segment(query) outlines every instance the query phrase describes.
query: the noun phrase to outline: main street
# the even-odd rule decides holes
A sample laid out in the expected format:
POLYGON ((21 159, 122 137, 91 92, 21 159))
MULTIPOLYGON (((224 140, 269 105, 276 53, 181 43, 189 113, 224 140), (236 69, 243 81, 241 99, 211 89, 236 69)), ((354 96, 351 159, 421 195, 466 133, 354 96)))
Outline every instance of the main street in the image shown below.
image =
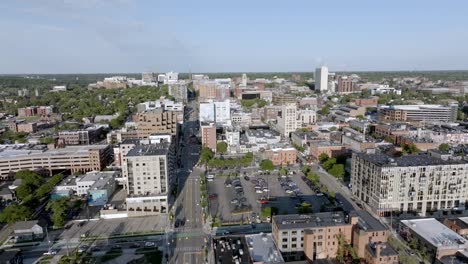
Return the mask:
POLYGON ((170 255, 169 263, 179 263, 183 264, 190 263, 204 263, 204 246, 206 245, 207 237, 203 228, 203 213, 200 204, 200 191, 199 176, 202 170, 193 167, 198 162, 200 150, 200 146, 198 143, 190 142, 189 139, 192 135, 196 135, 199 128, 198 119, 197 101, 191 101, 187 107, 191 108, 184 121, 182 132, 183 136, 179 145, 180 161, 180 167, 178 175, 178 195, 172 210, 174 214, 174 223, 178 224, 174 229, 174 233, 169 240, 170 246, 173 250, 170 255))

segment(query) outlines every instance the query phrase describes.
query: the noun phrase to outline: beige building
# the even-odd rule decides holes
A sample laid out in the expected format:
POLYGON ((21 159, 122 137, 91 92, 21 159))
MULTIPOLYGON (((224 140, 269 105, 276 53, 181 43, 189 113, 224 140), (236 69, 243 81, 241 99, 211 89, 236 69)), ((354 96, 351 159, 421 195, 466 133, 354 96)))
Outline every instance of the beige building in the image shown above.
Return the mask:
POLYGON ((287 105, 282 105, 281 111, 281 115, 277 117, 277 123, 278 129, 283 136, 288 137, 289 137, 290 133, 295 131, 297 128, 297 106, 294 104, 285 104, 287 105))
POLYGON ((69 170, 73 173, 78 172, 99 171, 103 169, 112 162, 112 148, 108 145, 69 146, 64 148, 49 150, 44 146, 34 145, 18 144, 16 145, 0 145, 0 179, 5 180, 13 179, 14 173, 20 170, 31 170, 44 169, 52 172, 60 172, 65 170, 69 170))
POLYGON ((154 110, 142 112, 137 113, 134 117, 137 127, 138 138, 147 138, 151 135, 156 134, 164 134, 177 135, 178 123, 178 111, 165 111, 162 109, 154 109, 154 110))
POLYGON ((383 154, 353 154, 351 173, 352 192, 357 199, 367 204, 376 214, 386 215, 393 211, 410 212, 414 211, 424 216, 427 211, 457 208, 464 208, 468 195, 467 185, 468 181, 468 162, 461 160, 444 160, 426 155, 409 155, 393 158, 383 154))
POLYGON ((306 215, 278 215, 273 217, 272 226, 272 234, 275 241, 285 260, 296 260, 304 257, 311 262, 320 259, 330 259, 335 258, 338 250, 340 237, 342 237, 345 243, 353 246, 361 259, 366 259, 366 254, 369 250, 369 245, 374 245, 374 243, 383 243, 387 241, 388 231, 380 222, 365 211, 352 211, 347 219, 342 212, 332 212, 318 213, 306 215))
POLYGON ((379 121, 384 122, 392 122, 411 121, 434 122, 453 122, 457 120, 457 115, 458 105, 443 106, 441 105, 397 105, 395 106, 381 106, 378 110, 379 117, 379 121))
POLYGON ((168 212, 169 205, 168 202, 171 186, 174 180, 173 175, 175 169, 174 158, 174 145, 167 143, 158 144, 140 145, 131 149, 123 159, 123 175, 126 180, 126 187, 128 196, 126 200, 128 216, 136 216, 155 215, 168 212))

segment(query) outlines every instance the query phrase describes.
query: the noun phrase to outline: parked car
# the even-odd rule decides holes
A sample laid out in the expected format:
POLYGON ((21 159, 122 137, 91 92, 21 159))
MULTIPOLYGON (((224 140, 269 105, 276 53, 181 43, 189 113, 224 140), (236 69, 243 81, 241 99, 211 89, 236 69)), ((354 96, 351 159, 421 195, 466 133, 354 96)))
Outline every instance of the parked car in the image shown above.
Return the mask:
POLYGON ((52 250, 52 249, 42 254, 45 256, 52 256, 57 254, 57 251, 56 250, 52 250))
POLYGON ((250 179, 248 176, 244 176, 244 180, 249 181, 250 179))
POLYGON ((155 245, 155 243, 150 241, 145 242, 145 245, 143 246, 148 247, 154 247, 155 245))

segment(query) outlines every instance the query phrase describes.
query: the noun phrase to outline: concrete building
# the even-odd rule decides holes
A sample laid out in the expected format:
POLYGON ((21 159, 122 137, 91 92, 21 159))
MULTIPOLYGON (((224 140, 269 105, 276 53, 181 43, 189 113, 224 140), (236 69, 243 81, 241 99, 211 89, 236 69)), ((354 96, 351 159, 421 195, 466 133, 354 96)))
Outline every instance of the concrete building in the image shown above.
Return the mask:
POLYGON ((344 75, 340 75, 337 79, 337 86, 336 93, 341 94, 348 94, 356 92, 355 86, 356 82, 354 79, 348 76, 344 75))
POLYGON ((155 81, 155 77, 153 72, 143 72, 142 75, 142 81, 146 83, 151 83, 155 81))
POLYGON ((288 105, 283 105, 281 109, 281 115, 277 117, 277 123, 278 129, 283 136, 288 137, 289 137, 290 133, 295 131, 297 128, 297 108, 295 104, 286 104, 288 105))
POLYGON ((93 126, 85 129, 80 130, 76 130, 60 131, 58 134, 59 139, 59 143, 66 145, 87 145, 95 143, 104 138, 103 134, 104 134, 104 126, 93 126))
POLYGON ((143 112, 139 112, 135 114, 133 118, 137 125, 137 129, 138 138, 147 138, 152 135, 157 134, 164 134, 177 135, 179 119, 178 115, 181 113, 178 111, 166 111, 160 108, 156 109, 143 112))
POLYGON ((455 255, 458 251, 468 250, 468 241, 463 237, 456 233, 440 222, 433 218, 427 218, 423 219, 401 220, 400 234, 408 240, 413 239, 417 240, 420 249, 425 251, 429 256, 430 262, 434 263, 443 257, 455 255))
POLYGON ((176 101, 186 103, 188 99, 188 84, 184 81, 179 81, 169 84, 169 90, 168 92, 170 96, 173 96, 176 101))
POLYGON ((68 146, 64 148, 48 150, 46 146, 19 144, 14 145, 0 145, 0 179, 5 180, 12 179, 15 175, 12 173, 22 170, 29 170, 44 169, 52 172, 61 172, 64 170, 69 170, 73 173, 78 172, 84 172, 96 170, 100 171, 112 162, 112 148, 108 145, 68 146))
POLYGON ((408 212, 416 211, 421 215, 425 215, 427 211, 457 208, 464 208, 468 195, 467 185, 468 179, 467 171, 468 167, 468 162, 461 160, 444 160, 426 155, 410 155, 394 158, 381 154, 353 154, 351 176, 352 192, 357 199, 365 203, 376 213, 380 215, 386 215, 393 211, 408 212))
POLYGON ((90 206, 102 206, 106 204, 114 192, 116 188, 116 180, 119 176, 119 173, 114 171, 102 171, 104 172, 92 171, 94 172, 89 172, 82 176, 75 179, 76 185, 76 195, 87 195, 87 201, 90 206))
POLYGON ((394 88, 390 87, 388 86, 390 85, 380 85, 376 87, 370 89, 371 93, 371 95, 375 95, 390 94, 394 94, 401 95, 401 90, 398 90, 394 88))
POLYGON ((22 117, 41 116, 47 116, 52 114, 54 112, 53 111, 52 107, 48 106, 29 106, 31 107, 18 108, 18 117, 22 117))
POLYGON ((284 261, 279 250, 276 245, 271 234, 262 233, 258 234, 246 235, 245 238, 251 258, 252 262, 255 263, 281 264, 285 262, 284 261))
POLYGON ((62 85, 58 86, 53 86, 51 91, 54 92, 58 92, 67 91, 67 86, 65 85, 62 85))
POLYGON ((272 161, 274 166, 283 166, 292 165, 297 163, 297 151, 295 148, 291 147, 271 147, 271 148, 264 151, 263 156, 264 159, 268 159, 272 161))
POLYGON ((130 150, 124 158, 124 176, 127 180, 126 188, 128 196, 126 200, 127 206, 127 211, 129 216, 136 216, 155 215, 168 212, 169 204, 169 196, 174 179, 173 174, 175 172, 174 151, 174 144, 163 143, 161 144, 155 144, 137 146, 130 150))
MULTIPOLYGON (((358 254, 361 259, 365 259, 369 246, 378 243, 387 243, 388 231, 380 222, 365 211, 352 211, 348 218, 341 212, 332 212, 318 213, 306 215, 278 215, 273 217, 272 226, 272 235, 275 242, 286 261, 296 260, 304 257, 309 261, 313 261, 321 259, 331 259, 335 258, 338 250, 340 235, 346 243, 351 244, 358 254)), ((398 256, 395 262, 387 262, 390 263, 398 263, 398 256)))
POLYGON ((205 80, 194 83, 195 89, 199 91, 199 101, 214 100, 224 100, 229 99, 230 95, 230 79, 225 81, 217 80, 205 80))
POLYGON ((447 106, 437 105, 396 105, 394 106, 382 106, 378 108, 379 121, 384 122, 403 122, 407 121, 430 122, 455 122, 457 118, 457 114, 458 106, 456 105, 447 106))
POLYGON ((251 125, 252 121, 252 115, 251 113, 239 112, 233 112, 231 115, 231 119, 233 127, 234 126, 238 126, 243 128, 247 128, 251 125))
POLYGON ((203 146, 210 148, 213 152, 216 152, 217 143, 216 132, 216 127, 214 123, 210 123, 202 122, 200 128, 201 133, 202 145, 203 146))
POLYGON ((209 101, 200 103, 199 122, 212 122, 216 123, 216 125, 220 126, 224 125, 231 126, 231 111, 230 100, 218 101, 213 101, 209 101))
POLYGON ((344 128, 342 137, 341 142, 344 146, 353 151, 358 152, 366 152, 366 150, 376 148, 376 144, 375 139, 362 133, 351 128, 344 128))
POLYGON ((281 106, 287 104, 293 104, 297 103, 296 97, 292 95, 285 93, 281 93, 277 92, 273 94, 272 98, 272 102, 274 105, 281 106))
POLYGON ((322 67, 316 68, 314 77, 315 79, 315 90, 318 91, 323 92, 327 92, 328 88, 328 68, 324 66, 320 66, 322 67))

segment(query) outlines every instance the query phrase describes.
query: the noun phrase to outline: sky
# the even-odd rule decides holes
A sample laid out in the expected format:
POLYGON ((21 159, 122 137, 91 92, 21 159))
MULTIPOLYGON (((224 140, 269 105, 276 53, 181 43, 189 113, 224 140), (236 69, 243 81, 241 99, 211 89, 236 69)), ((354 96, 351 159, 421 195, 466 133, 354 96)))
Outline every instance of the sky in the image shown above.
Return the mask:
POLYGON ((0 5, 0 74, 33 73, 107 73, 152 71, 157 72, 177 71, 182 72, 270 72, 313 71, 316 66, 327 65, 331 71, 439 70, 468 70, 468 1, 456 0, 395 0, 387 1, 365 0, 287 0, 206 0, 169 1, 149 0, 1 0, 0 5))

